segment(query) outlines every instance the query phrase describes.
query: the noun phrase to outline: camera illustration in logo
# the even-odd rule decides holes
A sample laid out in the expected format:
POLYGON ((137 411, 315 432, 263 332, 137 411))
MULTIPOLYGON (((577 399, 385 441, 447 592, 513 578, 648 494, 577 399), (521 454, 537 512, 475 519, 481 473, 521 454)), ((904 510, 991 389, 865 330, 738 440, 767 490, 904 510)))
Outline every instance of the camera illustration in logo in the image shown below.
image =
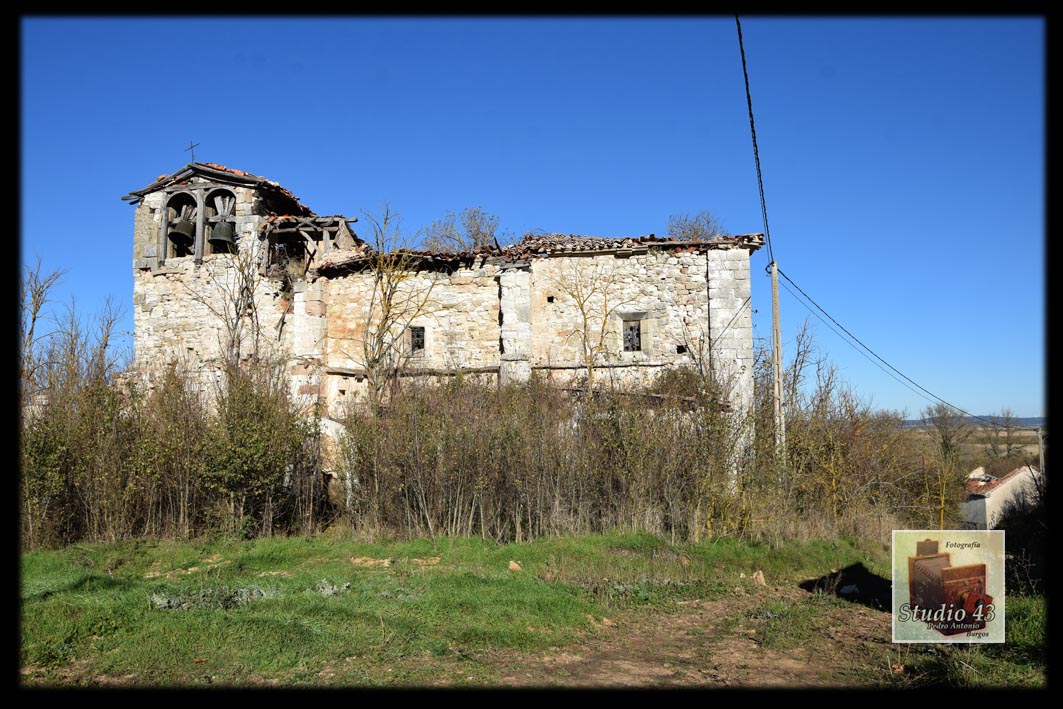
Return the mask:
POLYGON ((902 607, 902 620, 911 620, 923 622, 943 635, 949 636, 984 629, 994 616, 993 597, 987 594, 986 564, 981 563, 953 566, 949 553, 939 553, 939 542, 927 539, 916 543, 916 555, 908 557, 909 583, 909 603, 902 607))

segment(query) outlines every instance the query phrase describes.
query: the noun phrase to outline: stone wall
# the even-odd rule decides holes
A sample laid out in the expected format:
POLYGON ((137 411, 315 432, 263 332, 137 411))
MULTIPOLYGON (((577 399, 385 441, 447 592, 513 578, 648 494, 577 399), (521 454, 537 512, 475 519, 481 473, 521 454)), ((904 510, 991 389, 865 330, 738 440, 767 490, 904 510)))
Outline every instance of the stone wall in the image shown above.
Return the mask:
MULTIPOLYGON (((563 385, 584 379, 590 362, 598 385, 629 386, 648 383, 667 368, 687 363, 713 373, 729 387, 731 402, 741 411, 752 405, 753 365, 749 259, 756 243, 725 239, 713 244, 680 245, 628 240, 626 245, 575 253, 569 251, 491 254, 469 257, 459 267, 416 270, 402 281, 393 334, 402 352, 404 374, 433 376, 459 371, 497 382, 521 382, 537 373, 563 385), (423 350, 410 352, 408 327, 424 333, 423 350), (624 345, 625 322, 630 346, 624 345)), ((338 417, 347 403, 364 399, 367 391, 364 345, 367 329, 378 321, 380 311, 373 298, 376 276, 369 272, 314 270, 290 283, 266 277, 259 269, 266 204, 257 190, 239 185, 224 186, 196 176, 185 182, 141 195, 135 217, 133 241, 135 346, 137 362, 149 375, 176 360, 197 376, 205 387, 218 382, 235 318, 234 299, 241 282, 252 287, 255 305, 243 312, 240 357, 256 354, 285 364, 294 394, 308 405, 321 400, 328 416, 338 417), (221 188, 237 197, 232 215, 238 254, 211 254, 210 247, 201 249, 202 257, 168 255, 165 200, 180 190, 199 195, 200 200, 221 188)))
MULTIPOLYGON (((496 380, 499 363, 500 307, 498 267, 476 262, 451 274, 429 271, 418 271, 400 278, 396 286, 398 295, 391 310, 394 325, 389 334, 397 348, 398 363, 409 372, 467 371, 474 373, 489 369, 496 380), (411 353, 408 328, 423 328, 424 348, 411 353)), ((371 338, 380 332, 383 311, 375 274, 364 272, 331 279, 320 278, 313 285, 320 287, 321 301, 314 312, 323 312, 323 344, 319 351, 324 371, 329 378, 324 389, 328 411, 335 416, 341 415, 343 404, 365 397, 367 384, 365 380, 366 360, 365 344, 368 330, 371 338)))
MULTIPOLYGON (((293 336, 278 340, 275 335, 280 313, 281 296, 278 284, 254 275, 252 281, 255 294, 252 318, 245 313, 237 333, 228 326, 236 322, 235 299, 241 281, 231 264, 239 255, 204 256, 203 263, 197 265, 191 256, 168 260, 165 266, 150 270, 135 270, 133 303, 134 343, 138 366, 150 375, 161 366, 176 361, 206 382, 215 381, 223 366, 231 335, 240 339, 239 356, 245 358, 257 353, 261 357, 287 359, 292 351, 293 336)), ((240 248, 254 249, 257 244, 245 239, 240 248)))
MULTIPOLYGON (((134 285, 133 303, 134 343, 137 364, 150 383, 162 368, 175 362, 197 378, 204 389, 211 390, 219 380, 231 335, 238 335, 240 356, 247 357, 256 352, 260 355, 287 359, 292 351, 292 338, 278 339, 267 331, 275 323, 280 284, 267 279, 256 271, 262 245, 257 235, 262 218, 256 214, 256 191, 241 187, 225 187, 237 197, 232 220, 237 247, 235 254, 211 254, 208 246, 200 264, 193 255, 177 257, 168 254, 164 230, 166 192, 146 194, 136 208, 133 247, 134 285), (236 324, 235 301, 241 282, 250 285, 254 293, 253 318, 244 317, 237 333, 226 324, 236 324)), ((199 184, 194 180, 187 189, 196 190, 199 184)))
MULTIPOLYGON (((417 271, 402 282, 400 299, 412 305, 398 307, 395 337, 403 350, 403 367, 411 372, 453 370, 484 374, 501 381, 526 381, 535 371, 562 385, 585 378, 587 359, 592 360, 596 383, 623 386, 648 383, 666 368, 682 364, 709 367, 732 386, 731 400, 738 407, 751 405, 753 356, 748 252, 737 248, 696 252, 659 249, 619 258, 611 254, 544 257, 518 265, 480 261, 450 273, 417 271), (623 351, 623 322, 639 322, 640 338, 638 351, 623 351), (424 328, 424 350, 409 355, 406 327, 424 328)), ((246 323, 242 355, 276 356, 287 362, 294 392, 309 403, 322 395, 328 411, 338 416, 343 403, 362 399, 366 393, 364 343, 367 326, 380 320, 379 306, 372 306, 375 276, 367 272, 297 281, 289 292, 279 282, 256 275, 255 324, 246 323)), ((239 256, 215 255, 196 265, 192 257, 168 260, 162 268, 135 271, 134 313, 136 357, 143 366, 184 359, 209 382, 221 368, 228 335, 225 325, 232 317, 231 301, 236 285, 232 265, 239 256)), ((243 234, 239 244, 244 255, 259 246, 251 235, 243 234)))
MULTIPOLYGON (((540 375, 561 386, 584 381, 591 363, 596 386, 630 387, 649 383, 669 368, 687 364, 716 375, 739 417, 753 404, 753 346, 750 300, 750 255, 762 242, 758 235, 727 237, 708 243, 665 243, 653 237, 610 240, 547 234, 499 251, 427 256, 425 266, 402 276, 392 329, 403 375, 434 383, 457 373, 488 383, 523 382, 540 375), (412 352, 411 327, 423 346, 412 352)), ((242 172, 199 163, 126 197, 137 201, 133 238, 135 357, 143 379, 150 387, 155 376, 176 362, 209 395, 219 390, 235 324, 240 326, 237 358, 257 356, 284 366, 295 401, 319 413, 327 469, 337 462, 342 418, 348 406, 365 401, 369 393, 364 343, 381 318, 376 274, 357 270, 365 252, 344 225, 339 242, 323 237, 339 218, 316 216, 283 188, 242 172), (192 255, 176 257, 167 237, 168 199, 195 205, 198 242, 192 255), (233 208, 220 217, 233 224, 237 253, 214 253, 207 239, 215 189, 235 197, 233 208), (266 247, 288 258, 267 269, 266 247), (253 294, 250 306, 234 307, 244 286, 253 294), (310 263, 297 260, 305 240, 310 263)))
POLYGON ((712 344, 712 368, 721 384, 728 390, 737 410, 745 412, 752 408, 753 400, 753 371, 754 367, 750 267, 750 253, 742 249, 709 250, 704 256, 708 281, 707 295, 709 304, 709 337, 712 344))
POLYGON ((611 381, 620 385, 647 383, 669 366, 684 365, 711 367, 721 381, 731 384, 734 403, 752 402, 752 323, 750 307, 749 254, 745 249, 712 249, 704 252, 655 249, 631 256, 595 255, 559 256, 533 260, 531 268, 530 309, 531 329, 531 367, 563 382, 587 375, 583 365, 589 358, 596 368, 596 381, 611 381), (638 322, 641 340, 638 351, 624 351, 622 336, 624 321, 638 322))

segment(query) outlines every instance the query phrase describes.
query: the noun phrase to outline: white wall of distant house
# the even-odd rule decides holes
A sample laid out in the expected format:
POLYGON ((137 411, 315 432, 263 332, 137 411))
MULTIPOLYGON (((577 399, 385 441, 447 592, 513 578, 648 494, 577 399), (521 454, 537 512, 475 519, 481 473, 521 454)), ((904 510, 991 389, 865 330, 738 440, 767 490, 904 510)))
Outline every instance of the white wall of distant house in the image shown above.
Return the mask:
POLYGON ((983 497, 973 497, 963 504, 963 515, 968 527, 978 529, 994 529, 999 522, 1005 510, 1010 503, 1021 501, 1024 496, 1029 500, 1036 494, 1036 482, 1040 472, 1029 466, 1023 466, 1022 470, 1001 483, 990 491, 990 495, 983 497))

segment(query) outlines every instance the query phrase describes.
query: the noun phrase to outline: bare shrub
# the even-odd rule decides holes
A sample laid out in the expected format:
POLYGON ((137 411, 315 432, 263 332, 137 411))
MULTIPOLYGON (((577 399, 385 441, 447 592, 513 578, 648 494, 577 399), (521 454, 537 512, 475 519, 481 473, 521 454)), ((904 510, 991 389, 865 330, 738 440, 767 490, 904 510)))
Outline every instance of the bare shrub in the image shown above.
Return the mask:
POLYGON ((996 525, 997 529, 1005 530, 1008 557, 1005 569, 1008 592, 1023 595, 1034 595, 1044 592, 1047 567, 1048 537, 1047 487, 1045 475, 1040 472, 1033 476, 1031 484, 1012 500, 1006 504, 996 525))
POLYGON ((407 387, 384 406, 352 410, 347 418, 344 451, 349 477, 356 482, 349 511, 352 526, 385 529, 404 536, 478 535, 499 541, 531 539, 540 535, 638 528, 686 540, 724 508, 711 505, 727 497, 728 461, 714 441, 725 442, 713 428, 721 420, 683 398, 649 397, 646 392, 625 394, 601 392, 572 395, 537 382, 503 387, 483 386, 455 378, 443 387, 407 387))
POLYGON ((432 222, 424 231, 422 245, 424 249, 440 252, 462 252, 484 247, 489 248, 499 245, 498 236, 502 236, 501 243, 509 243, 513 241, 513 235, 508 233, 498 233, 499 218, 478 207, 471 208, 467 207, 458 214, 449 211, 444 218, 432 222))
POLYGON ((668 228, 668 236, 676 240, 695 241, 710 240, 724 234, 722 223, 714 214, 707 210, 703 210, 693 215, 685 214, 674 214, 669 217, 668 228))
POLYGON ((23 343, 19 460, 20 466, 20 529, 25 548, 65 545, 82 540, 105 541, 136 537, 191 537, 215 528, 256 534, 313 529, 326 509, 317 457, 316 415, 296 410, 277 370, 260 360, 245 368, 229 367, 226 385, 209 407, 190 373, 173 366, 162 374, 154 391, 143 391, 138 378, 122 371, 113 346, 118 311, 108 306, 87 325, 71 305, 59 314, 43 309, 50 280, 34 273, 25 291, 23 335, 32 341, 23 343), (220 506, 226 513, 213 521, 206 512, 220 506))
POLYGON ((317 427, 308 425, 292 401, 281 367, 260 361, 256 366, 230 366, 226 368, 224 387, 216 395, 216 415, 209 424, 204 451, 205 465, 202 474, 203 484, 214 500, 214 518, 226 533, 253 536, 272 534, 283 499, 290 492, 297 462, 307 453, 308 442, 317 438, 317 427))
POLYGON ((819 353, 807 323, 799 332, 784 374, 787 456, 781 468, 773 461, 770 353, 758 347, 755 374, 756 426, 755 463, 744 479, 757 511, 754 526, 769 537, 781 539, 856 534, 883 537, 894 525, 915 519, 934 502, 919 495, 925 490, 926 445, 903 428, 901 413, 873 409, 840 380, 837 369, 819 353))
MULTIPOLYGON (((113 540, 134 534, 136 513, 126 504, 134 469, 132 453, 139 428, 139 416, 135 403, 115 387, 116 364, 111 345, 119 312, 108 304, 91 325, 86 325, 71 302, 60 316, 51 315, 55 328, 43 333, 39 329, 23 351, 24 392, 33 394, 23 401, 20 424, 20 484, 23 543, 29 546, 49 546, 69 543, 86 535, 100 539, 113 540)), ((41 311, 34 316, 40 322, 41 311)))
POLYGON ((193 377, 175 364, 164 370, 155 389, 145 398, 142 409, 142 426, 137 453, 138 475, 138 498, 144 508, 143 530, 145 535, 187 539, 203 527, 204 492, 203 485, 206 456, 207 434, 210 418, 208 404, 199 388, 192 385, 193 377))

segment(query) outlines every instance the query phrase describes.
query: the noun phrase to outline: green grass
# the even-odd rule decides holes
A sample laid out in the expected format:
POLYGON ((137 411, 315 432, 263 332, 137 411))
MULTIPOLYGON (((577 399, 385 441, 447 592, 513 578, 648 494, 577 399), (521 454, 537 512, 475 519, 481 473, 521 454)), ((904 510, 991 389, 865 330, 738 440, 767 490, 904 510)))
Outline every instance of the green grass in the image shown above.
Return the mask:
POLYGON ((745 617, 753 622, 755 630, 754 640, 762 647, 773 649, 787 650, 799 647, 823 635, 830 623, 828 614, 831 608, 843 606, 849 602, 822 594, 811 594, 799 601, 783 600, 769 602, 748 612, 745 617))
MULTIPOLYGON (((294 686, 489 685, 499 680, 491 664, 479 661, 498 649, 537 653, 576 642, 608 614, 673 611, 677 600, 726 597, 741 577, 762 569, 770 583, 802 581, 858 561, 888 577, 888 552, 850 539, 773 547, 726 539, 677 547, 649 534, 614 534, 539 539, 530 543, 498 545, 476 538, 360 543, 336 535, 244 541, 128 542, 24 553, 21 558, 20 657, 25 685, 58 686, 113 682, 128 686, 294 686)), ((1008 598, 1008 646, 961 648, 951 655, 911 657, 919 677, 975 685, 978 679, 950 672, 966 663, 1010 683, 1034 683, 1044 650, 1044 603, 1008 598)), ((779 648, 796 647, 818 631, 836 599, 812 595, 802 602, 770 602, 737 621, 754 623, 759 644, 779 648)))
POLYGON ((1030 597, 1014 596, 1006 599, 1006 643, 964 645, 955 644, 906 647, 895 652, 899 663, 907 666, 904 675, 894 681, 905 686, 980 688, 1012 687, 1019 688, 1044 688, 1046 684, 1046 602, 1043 596, 1030 597))
POLYGON ((321 668, 354 657, 380 664, 396 658, 451 655, 462 651, 502 647, 534 650, 569 641, 602 610, 578 588, 546 582, 529 573, 509 571, 507 549, 484 545, 480 540, 457 540, 434 546, 430 543, 358 544, 326 539, 279 538, 244 542, 142 545, 133 562, 103 570, 116 555, 130 556, 129 548, 99 546, 22 555, 21 661, 47 684, 49 673, 78 661, 89 661, 96 673, 116 677, 132 675, 136 684, 164 686, 211 684, 236 685, 272 679, 284 684, 312 683, 321 668), (390 561, 389 566, 361 566, 365 559, 390 561))

